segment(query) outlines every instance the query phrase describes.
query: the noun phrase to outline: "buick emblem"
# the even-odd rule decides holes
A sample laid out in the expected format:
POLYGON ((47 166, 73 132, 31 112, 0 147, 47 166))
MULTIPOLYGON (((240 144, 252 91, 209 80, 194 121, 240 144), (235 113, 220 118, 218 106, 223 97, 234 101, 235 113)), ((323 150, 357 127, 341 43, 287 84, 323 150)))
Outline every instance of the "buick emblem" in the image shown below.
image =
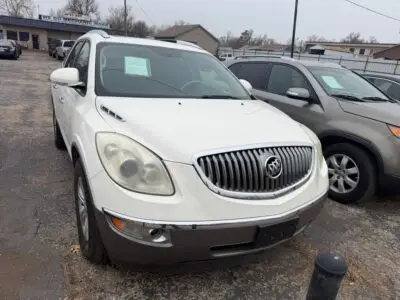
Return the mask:
POLYGON ((271 179, 275 179, 279 177, 282 173, 283 169, 282 166, 282 162, 280 158, 274 155, 267 157, 265 161, 265 175, 271 179))

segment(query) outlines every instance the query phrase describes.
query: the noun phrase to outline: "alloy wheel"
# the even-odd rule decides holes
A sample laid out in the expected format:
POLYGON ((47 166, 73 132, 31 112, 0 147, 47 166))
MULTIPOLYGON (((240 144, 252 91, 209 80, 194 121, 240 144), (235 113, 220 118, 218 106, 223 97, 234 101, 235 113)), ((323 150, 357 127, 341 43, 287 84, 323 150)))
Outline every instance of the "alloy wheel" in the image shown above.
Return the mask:
POLYGON ((340 194, 344 194, 352 192, 358 185, 360 177, 360 172, 358 167, 354 160, 350 157, 344 154, 333 154, 327 158, 328 171, 330 188, 333 191, 340 194))
POLYGON ((82 231, 83 237, 86 243, 89 239, 89 223, 88 216, 87 205, 84 186, 82 177, 79 177, 77 181, 77 191, 78 201, 79 209, 78 207, 79 214, 79 218, 82 231))

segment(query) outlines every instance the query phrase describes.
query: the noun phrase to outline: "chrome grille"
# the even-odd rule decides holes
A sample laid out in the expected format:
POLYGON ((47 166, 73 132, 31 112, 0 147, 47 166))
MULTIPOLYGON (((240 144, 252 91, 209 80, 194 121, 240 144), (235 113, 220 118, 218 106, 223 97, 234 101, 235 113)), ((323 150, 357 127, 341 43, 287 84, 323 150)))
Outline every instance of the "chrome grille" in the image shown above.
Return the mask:
POLYGON ((282 191, 301 183, 311 172, 313 160, 313 151, 312 147, 306 146, 283 146, 281 147, 274 147, 240 150, 213 154, 202 156, 197 159, 197 167, 203 180, 209 185, 210 183, 217 188, 217 192, 223 191, 227 191, 239 193, 272 193, 282 191), (279 157, 282 163, 282 173, 277 179, 272 179, 266 176, 265 169, 265 157, 270 154, 279 157))

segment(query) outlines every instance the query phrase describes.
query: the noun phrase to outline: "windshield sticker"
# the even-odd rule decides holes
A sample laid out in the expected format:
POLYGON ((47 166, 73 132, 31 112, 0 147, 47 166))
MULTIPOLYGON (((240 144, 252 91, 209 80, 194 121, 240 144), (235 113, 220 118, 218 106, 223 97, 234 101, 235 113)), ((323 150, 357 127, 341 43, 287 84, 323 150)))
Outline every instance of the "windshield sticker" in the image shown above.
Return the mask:
POLYGON ((335 89, 344 89, 336 79, 335 77, 331 76, 322 76, 322 78, 324 81, 330 88, 335 89))
POLYGON ((145 58, 135 57, 125 57, 125 74, 150 77, 151 75, 150 64, 149 60, 145 58))

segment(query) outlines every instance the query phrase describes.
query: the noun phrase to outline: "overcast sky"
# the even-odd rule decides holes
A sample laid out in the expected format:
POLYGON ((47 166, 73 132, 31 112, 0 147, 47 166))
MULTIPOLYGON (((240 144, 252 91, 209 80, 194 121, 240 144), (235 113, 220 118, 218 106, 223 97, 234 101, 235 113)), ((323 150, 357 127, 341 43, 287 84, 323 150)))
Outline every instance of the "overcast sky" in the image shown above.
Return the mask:
MULTIPOLYGON (((177 20, 183 20, 190 23, 198 23, 204 26, 217 37, 224 35, 228 30, 237 35, 245 29, 253 29, 255 34, 267 34, 269 38, 274 38, 285 43, 291 36, 294 6, 295 0, 127 0, 128 5, 132 5, 136 18, 155 25, 172 24, 177 20)), ((357 7, 342 0, 299 0, 299 7, 297 36, 302 40, 314 34, 330 39, 339 40, 352 31, 361 33, 365 39, 374 36, 381 42, 400 42, 400 23, 383 17, 357 7)), ((400 19, 400 0, 353 0, 353 1, 393 17, 400 19)), ((62 0, 35 0, 40 8, 40 13, 46 14, 52 7, 57 8, 62 0)), ((123 5, 123 0, 98 0, 102 16, 106 15, 110 5, 123 5)))

